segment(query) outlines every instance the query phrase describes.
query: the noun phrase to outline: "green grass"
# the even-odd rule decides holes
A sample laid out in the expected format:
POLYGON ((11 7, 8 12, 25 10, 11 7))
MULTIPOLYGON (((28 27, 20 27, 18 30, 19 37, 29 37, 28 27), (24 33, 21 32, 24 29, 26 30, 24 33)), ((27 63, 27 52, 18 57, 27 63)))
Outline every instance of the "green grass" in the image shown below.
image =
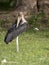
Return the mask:
POLYGON ((18 53, 16 50, 16 44, 14 39, 12 43, 11 41, 11 43, 7 45, 4 43, 4 39, 5 33, 4 31, 0 31, 0 65, 49 65, 49 31, 48 30, 42 31, 33 31, 32 29, 28 31, 27 31, 21 35, 19 37, 19 47, 20 51, 18 53), (4 58, 5 59, 9 62, 17 62, 15 63, 5 63, 1 64, 1 62, 4 58))

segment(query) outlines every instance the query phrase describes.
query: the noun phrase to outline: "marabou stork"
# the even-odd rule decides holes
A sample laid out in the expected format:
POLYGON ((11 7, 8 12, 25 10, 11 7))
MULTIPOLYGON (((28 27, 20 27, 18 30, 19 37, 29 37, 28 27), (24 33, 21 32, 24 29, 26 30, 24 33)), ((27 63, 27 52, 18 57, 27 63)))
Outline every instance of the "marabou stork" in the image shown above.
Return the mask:
POLYGON ((16 20, 14 24, 11 26, 7 32, 7 33, 4 39, 4 42, 7 44, 13 40, 18 36, 25 31, 28 25, 28 23, 25 19, 23 14, 21 13, 23 12, 20 12, 20 16, 18 16, 18 20, 16 20))

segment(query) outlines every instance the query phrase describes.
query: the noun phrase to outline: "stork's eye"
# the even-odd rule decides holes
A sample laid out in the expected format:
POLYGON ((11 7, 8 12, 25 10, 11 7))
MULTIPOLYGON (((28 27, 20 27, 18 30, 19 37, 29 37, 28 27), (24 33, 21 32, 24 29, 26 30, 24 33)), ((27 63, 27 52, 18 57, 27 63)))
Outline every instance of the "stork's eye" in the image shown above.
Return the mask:
POLYGON ((0 9, 8 9, 13 8, 18 6, 20 2, 19 1, 21 0, 0 0, 0 9))

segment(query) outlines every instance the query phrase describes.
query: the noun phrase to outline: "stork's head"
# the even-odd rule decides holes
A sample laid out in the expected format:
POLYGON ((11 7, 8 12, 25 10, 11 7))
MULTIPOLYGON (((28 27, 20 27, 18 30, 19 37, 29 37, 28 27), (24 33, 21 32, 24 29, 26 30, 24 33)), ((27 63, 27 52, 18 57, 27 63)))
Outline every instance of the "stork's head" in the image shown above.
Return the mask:
POLYGON ((24 13, 23 12, 19 12, 18 15, 18 16, 23 17, 24 17, 24 13))

